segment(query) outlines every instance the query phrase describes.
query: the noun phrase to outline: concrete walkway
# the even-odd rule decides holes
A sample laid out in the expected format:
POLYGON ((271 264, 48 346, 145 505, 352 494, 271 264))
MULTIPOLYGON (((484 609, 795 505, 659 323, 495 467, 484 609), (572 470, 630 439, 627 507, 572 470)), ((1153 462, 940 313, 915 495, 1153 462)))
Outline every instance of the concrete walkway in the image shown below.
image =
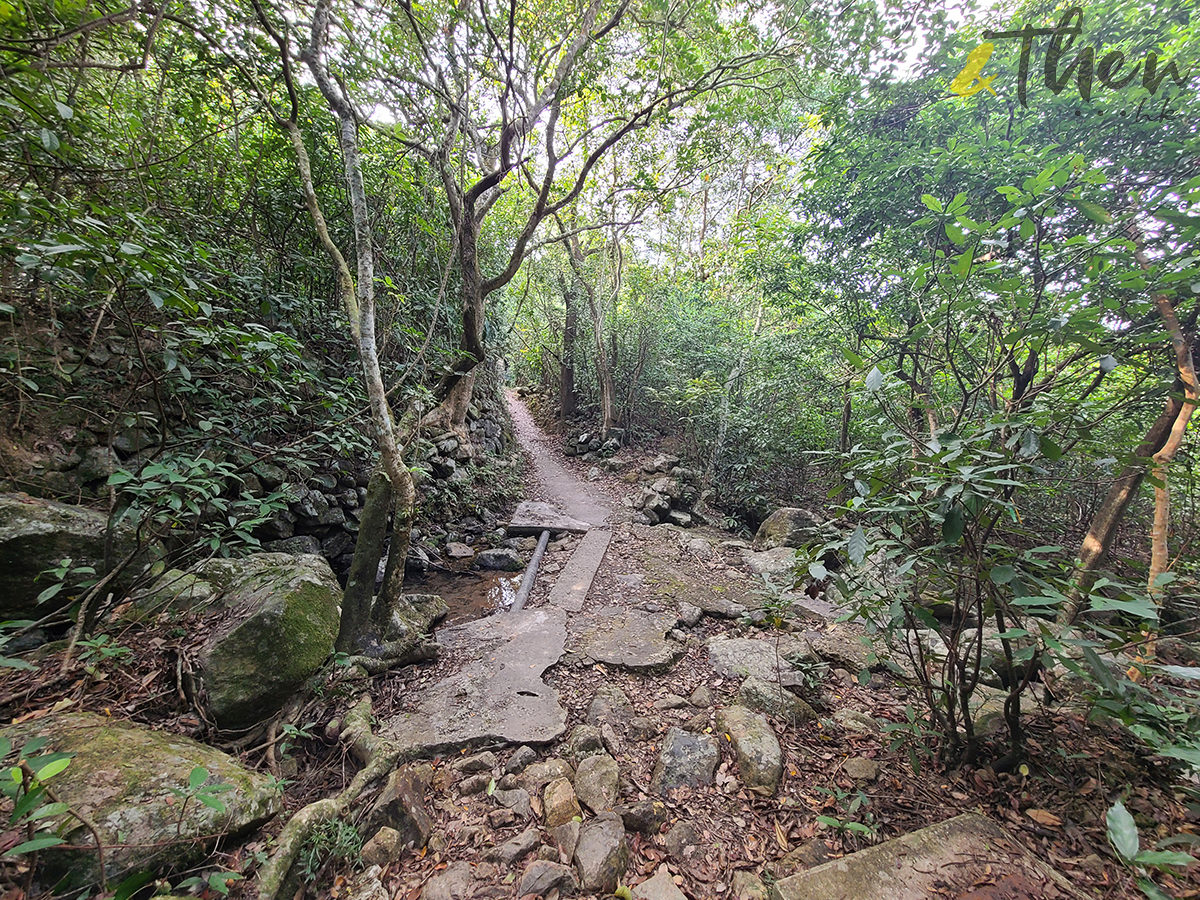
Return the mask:
POLYGON ((535 478, 541 488, 542 498, 569 516, 594 526, 603 524, 613 512, 609 503, 558 461, 557 441, 544 433, 533 420, 528 410, 513 391, 507 391, 506 398, 518 442, 530 452, 533 460, 535 478))

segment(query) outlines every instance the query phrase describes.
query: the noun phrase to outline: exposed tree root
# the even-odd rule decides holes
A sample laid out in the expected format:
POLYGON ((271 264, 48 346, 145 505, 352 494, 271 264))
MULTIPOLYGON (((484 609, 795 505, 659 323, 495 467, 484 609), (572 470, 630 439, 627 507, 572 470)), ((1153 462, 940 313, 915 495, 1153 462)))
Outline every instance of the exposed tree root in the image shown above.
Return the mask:
POLYGON ((380 741, 376 745, 374 754, 368 763, 357 774, 346 789, 336 796, 316 801, 301 809, 290 819, 278 838, 275 852, 258 874, 259 900, 277 900, 289 872, 306 840, 318 825, 343 815, 372 782, 387 775, 402 759, 403 751, 391 744, 380 741))

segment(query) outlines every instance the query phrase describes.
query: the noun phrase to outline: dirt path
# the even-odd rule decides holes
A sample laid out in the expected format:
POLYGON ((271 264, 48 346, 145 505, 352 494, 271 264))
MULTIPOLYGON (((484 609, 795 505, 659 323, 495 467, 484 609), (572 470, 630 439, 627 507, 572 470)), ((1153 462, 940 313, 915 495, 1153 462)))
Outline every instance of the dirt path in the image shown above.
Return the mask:
POLYGON ((550 503, 569 516, 592 525, 603 525, 614 512, 609 502, 558 461, 559 452, 553 446, 553 439, 546 435, 534 421, 528 409, 513 391, 507 391, 506 397, 517 441, 529 453, 533 463, 537 498, 550 503))

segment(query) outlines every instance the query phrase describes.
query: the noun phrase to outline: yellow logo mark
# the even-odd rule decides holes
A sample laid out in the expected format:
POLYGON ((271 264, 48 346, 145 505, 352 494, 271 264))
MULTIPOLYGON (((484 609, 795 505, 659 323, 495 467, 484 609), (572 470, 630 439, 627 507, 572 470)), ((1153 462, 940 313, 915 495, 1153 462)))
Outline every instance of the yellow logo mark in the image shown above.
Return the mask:
POLYGON ((994 44, 989 42, 980 45, 971 51, 963 68, 950 84, 949 89, 952 93, 965 97, 969 97, 985 89, 995 97, 997 92, 989 85, 995 76, 979 77, 982 70, 992 55, 994 48, 994 44))

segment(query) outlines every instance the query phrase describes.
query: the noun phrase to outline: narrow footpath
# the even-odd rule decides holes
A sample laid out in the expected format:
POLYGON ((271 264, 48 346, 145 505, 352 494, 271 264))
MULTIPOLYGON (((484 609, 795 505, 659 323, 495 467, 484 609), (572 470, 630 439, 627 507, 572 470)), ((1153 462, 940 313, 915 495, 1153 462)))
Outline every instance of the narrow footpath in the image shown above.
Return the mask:
POLYGON ((575 475, 517 397, 509 397, 517 438, 533 460, 532 498, 590 527, 554 538, 546 552, 537 589, 524 609, 437 630, 441 656, 433 665, 414 667, 378 682, 373 704, 381 735, 406 748, 414 761, 399 769, 376 805, 416 849, 384 873, 387 896, 417 899, 608 897, 622 885, 633 900, 798 900, 805 897, 925 897, 935 888, 951 898, 980 878, 1019 877, 1027 898, 1071 897, 1070 887, 982 816, 963 816, 949 827, 956 839, 875 847, 847 867, 846 855, 872 842, 861 835, 903 834, 972 808, 941 803, 932 814, 923 789, 888 749, 882 724, 904 720, 909 689, 880 675, 867 688, 854 677, 874 665, 854 628, 816 615, 780 630, 761 611, 770 597, 759 574, 791 564, 777 550, 761 551, 717 529, 637 524, 624 498, 661 473, 639 455, 624 449, 609 461, 598 485, 575 475), (870 804, 878 786, 900 799, 887 807, 886 824, 870 804), (817 813, 861 828, 831 828, 817 823, 817 813))

